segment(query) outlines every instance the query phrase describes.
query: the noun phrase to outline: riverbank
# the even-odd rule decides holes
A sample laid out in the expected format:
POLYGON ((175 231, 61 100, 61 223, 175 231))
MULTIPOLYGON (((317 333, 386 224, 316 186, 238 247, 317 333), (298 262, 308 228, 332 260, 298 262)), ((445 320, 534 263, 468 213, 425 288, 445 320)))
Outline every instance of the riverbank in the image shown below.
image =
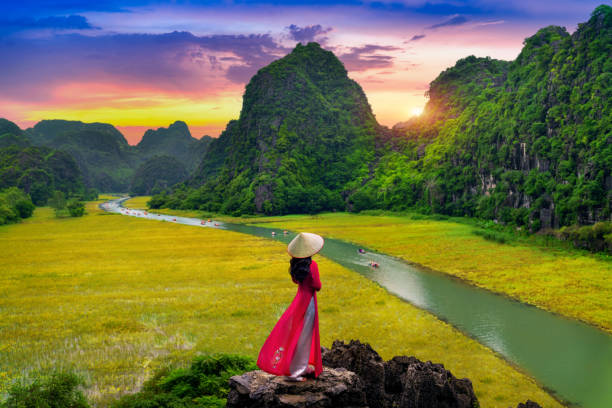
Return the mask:
MULTIPOLYGON (((409 216, 366 215, 342 213, 329 213, 314 216, 302 215, 245 219, 233 219, 221 217, 233 222, 247 222, 266 227, 299 231, 306 230, 330 237, 353 242, 435 270, 459 277, 473 284, 562 315, 582 321, 612 334, 612 262, 601 257, 580 251, 546 247, 522 242, 505 244, 491 241, 475 234, 473 226, 448 220, 416 219, 409 216)), ((126 205, 146 206, 147 197, 137 197, 130 200, 126 205)), ((177 215, 181 214, 180 210, 175 210, 177 215)))
MULTIPOLYGON (((91 384, 87 392, 102 406, 115 396, 135 390, 152 371, 166 364, 187 362, 198 352, 227 352, 255 356, 271 328, 295 294, 295 287, 287 281, 287 260, 284 244, 231 232, 144 220, 105 213, 97 209, 97 203, 87 203, 88 214, 81 219, 56 219, 51 209, 39 208, 28 222, 0 228, 0 270, 7 271, 0 279, 0 351, 0 386, 5 388, 10 380, 24 374, 61 366, 70 367, 85 374, 91 384)), ((386 358, 403 353, 442 363, 458 377, 471 379, 482 406, 507 408, 530 398, 547 407, 561 407, 556 401, 537 386, 532 379, 522 374, 489 350, 433 316, 398 299, 367 279, 319 256, 324 287, 319 297, 322 343, 329 347, 333 339, 359 339, 369 342, 386 358)))

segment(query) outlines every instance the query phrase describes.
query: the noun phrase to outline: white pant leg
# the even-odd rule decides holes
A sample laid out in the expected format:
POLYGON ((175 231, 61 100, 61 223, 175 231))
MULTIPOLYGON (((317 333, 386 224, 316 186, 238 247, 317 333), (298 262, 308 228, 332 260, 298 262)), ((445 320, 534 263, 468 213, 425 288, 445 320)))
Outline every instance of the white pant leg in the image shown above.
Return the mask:
POLYGON ((295 351, 290 367, 291 377, 297 377, 303 374, 307 369, 310 355, 314 322, 315 313, 314 296, 312 296, 304 317, 304 323, 295 351))

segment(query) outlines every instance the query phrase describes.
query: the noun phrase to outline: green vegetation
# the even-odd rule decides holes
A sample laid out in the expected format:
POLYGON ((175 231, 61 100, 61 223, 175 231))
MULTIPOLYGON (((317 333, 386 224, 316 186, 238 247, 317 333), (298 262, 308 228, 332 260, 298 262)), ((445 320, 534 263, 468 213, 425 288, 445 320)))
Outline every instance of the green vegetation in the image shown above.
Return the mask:
POLYGON ((71 217, 80 217, 84 215, 85 211, 85 207, 84 203, 80 201, 75 199, 70 199, 67 203, 66 207, 71 217))
POLYGON ((612 223, 608 222, 598 222, 591 226, 587 226, 577 227, 579 226, 563 227, 559 232, 559 233, 563 239, 570 241, 578 248, 584 248, 591 251, 603 251, 608 250, 608 252, 612 253, 612 223))
POLYGON ((155 156, 144 163, 135 171, 130 188, 130 194, 137 195, 147 195, 153 193, 157 193, 188 178, 188 173, 185 165, 175 158, 166 154, 161 156, 155 156))
POLYGON ((545 27, 526 40, 521 54, 512 62, 469 56, 445 71, 429 85, 429 101, 423 115, 389 131, 378 126, 359 86, 349 79, 340 61, 316 44, 298 45, 292 53, 260 70, 246 88, 240 119, 230 122, 221 137, 213 142, 193 180, 152 198, 153 208, 198 209, 233 215, 260 213, 270 214, 313 213, 329 210, 361 211, 371 209, 406 210, 482 218, 533 231, 609 220, 612 216, 612 82, 612 7, 602 5, 571 36, 561 27, 545 27))
POLYGON ((30 217, 33 213, 35 207, 30 198, 31 197, 16 187, 11 187, 0 191, 0 225, 17 222, 22 219, 30 217))
POLYGON ((197 356, 189 368, 170 371, 162 369, 151 378, 145 382, 141 391, 135 394, 126 396, 112 404, 112 408, 165 408, 170 406, 177 408, 221 408, 225 407, 227 395, 229 391, 228 381, 231 376, 257 369, 255 361, 251 358, 234 355, 197 356))
POLYGON ((74 217, 82 217, 85 213, 85 204, 77 198, 71 198, 66 201, 65 195, 60 191, 55 191, 52 197, 48 200, 48 205, 54 209, 56 217, 60 218, 69 216, 74 217))
MULTIPOLYGON (((155 130, 150 129, 145 132, 142 139, 135 148, 143 159, 149 159, 155 156, 167 155, 174 158, 184 165, 187 172, 190 173, 199 165, 213 138, 209 136, 204 136, 199 140, 192 137, 187 125, 181 121, 176 121, 167 128, 159 128, 155 130)), ((169 186, 185 179, 184 178, 167 185, 169 186)))
POLYGON ((74 157, 83 176, 85 184, 89 187, 94 187, 101 191, 126 191, 134 168, 141 162, 121 133, 111 125, 100 123, 85 123, 76 121, 54 120, 44 120, 24 132, 33 144, 49 147, 67 152, 74 157))
POLYGON ((23 136, 23 131, 14 123, 6 119, 2 118, 0 118, 0 135, 6 135, 23 136))
POLYGON ((55 372, 48 376, 40 378, 28 385, 19 383, 14 384, 8 392, 8 397, 4 402, 0 402, 0 408, 89 408, 89 405, 81 389, 85 384, 82 378, 72 372, 55 372))
POLYGON ((7 141, 10 135, 11 144, 6 147, 0 147, 0 189, 16 186, 29 194, 34 205, 44 205, 55 190, 60 190, 66 194, 92 199, 96 192, 85 189, 80 172, 73 158, 67 153, 43 147, 29 146, 29 142, 21 136, 5 134, 7 141))
POLYGON ((397 129, 403 134, 387 143, 388 152, 381 159, 373 177, 367 179, 349 199, 357 210, 374 207, 401 210, 416 208, 426 212, 474 216, 537 231, 544 228, 593 223, 599 220, 610 220, 612 207, 612 106, 610 99, 612 88, 612 7, 600 5, 589 20, 570 36, 562 27, 546 27, 527 40, 518 58, 510 63, 471 56, 459 61, 430 84, 429 100, 423 116, 397 129))
MULTIPOLYGON (((6 393, 17 378, 34 378, 61 365, 83 375, 89 385, 84 391, 92 404, 104 408, 123 395, 138 391, 144 382, 165 366, 183 366, 199 354, 224 353, 245 355, 254 359, 266 337, 295 294, 295 287, 288 277, 286 247, 281 243, 236 233, 103 213, 92 201, 83 217, 58 219, 51 208, 38 207, 32 217, 19 224, 2 226, 0 230, 0 355, 0 394, 6 393)), ((430 314, 399 300, 371 281, 324 258, 317 257, 324 286, 319 295, 321 343, 329 347, 334 339, 359 339, 370 344, 386 359, 399 355, 414 355, 420 359, 442 363, 459 378, 470 377, 482 406, 506 408, 529 398, 549 408, 561 406, 531 379, 481 345, 430 314)))

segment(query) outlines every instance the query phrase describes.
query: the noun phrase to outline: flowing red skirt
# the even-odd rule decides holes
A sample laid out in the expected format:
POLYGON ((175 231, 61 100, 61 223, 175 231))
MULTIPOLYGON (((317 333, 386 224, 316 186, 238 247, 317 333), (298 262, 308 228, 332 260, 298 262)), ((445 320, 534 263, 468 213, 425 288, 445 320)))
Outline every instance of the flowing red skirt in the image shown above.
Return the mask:
POLYGON ((257 365, 266 372, 277 375, 291 376, 290 367, 303 326, 305 313, 312 297, 314 297, 315 314, 312 339, 310 352, 309 363, 315 367, 315 377, 322 373, 322 365, 318 318, 318 307, 316 293, 321 287, 316 261, 311 261, 311 274, 298 285, 298 292, 290 305, 280 318, 262 347, 258 358, 257 365))

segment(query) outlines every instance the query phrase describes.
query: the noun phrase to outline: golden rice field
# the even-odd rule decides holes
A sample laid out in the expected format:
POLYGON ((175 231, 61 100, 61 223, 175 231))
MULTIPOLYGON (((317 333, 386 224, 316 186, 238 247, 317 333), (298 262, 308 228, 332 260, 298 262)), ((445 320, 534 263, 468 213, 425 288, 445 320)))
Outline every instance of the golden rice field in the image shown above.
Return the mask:
MULTIPOLYGON (((278 318, 292 299, 296 291, 287 274, 288 260, 284 246, 276 242, 237 233, 107 214, 97 209, 96 203, 88 203, 88 215, 81 218, 56 219, 50 208, 38 208, 33 217, 20 224, 0 226, 0 389, 4 393, 12 380, 59 367, 68 367, 82 373, 90 382, 86 393, 101 407, 123 393, 135 391, 156 368, 169 363, 186 364, 196 353, 227 352, 256 356, 261 345, 278 318)), ((359 339, 369 343, 387 359, 395 355, 414 355, 421 359, 444 363, 457 377, 470 377, 482 406, 507 408, 530 398, 545 407, 561 407, 531 379, 481 345, 435 317, 400 300, 365 278, 321 257, 317 257, 323 284, 319 297, 322 344, 329 347, 334 339, 359 339)))

